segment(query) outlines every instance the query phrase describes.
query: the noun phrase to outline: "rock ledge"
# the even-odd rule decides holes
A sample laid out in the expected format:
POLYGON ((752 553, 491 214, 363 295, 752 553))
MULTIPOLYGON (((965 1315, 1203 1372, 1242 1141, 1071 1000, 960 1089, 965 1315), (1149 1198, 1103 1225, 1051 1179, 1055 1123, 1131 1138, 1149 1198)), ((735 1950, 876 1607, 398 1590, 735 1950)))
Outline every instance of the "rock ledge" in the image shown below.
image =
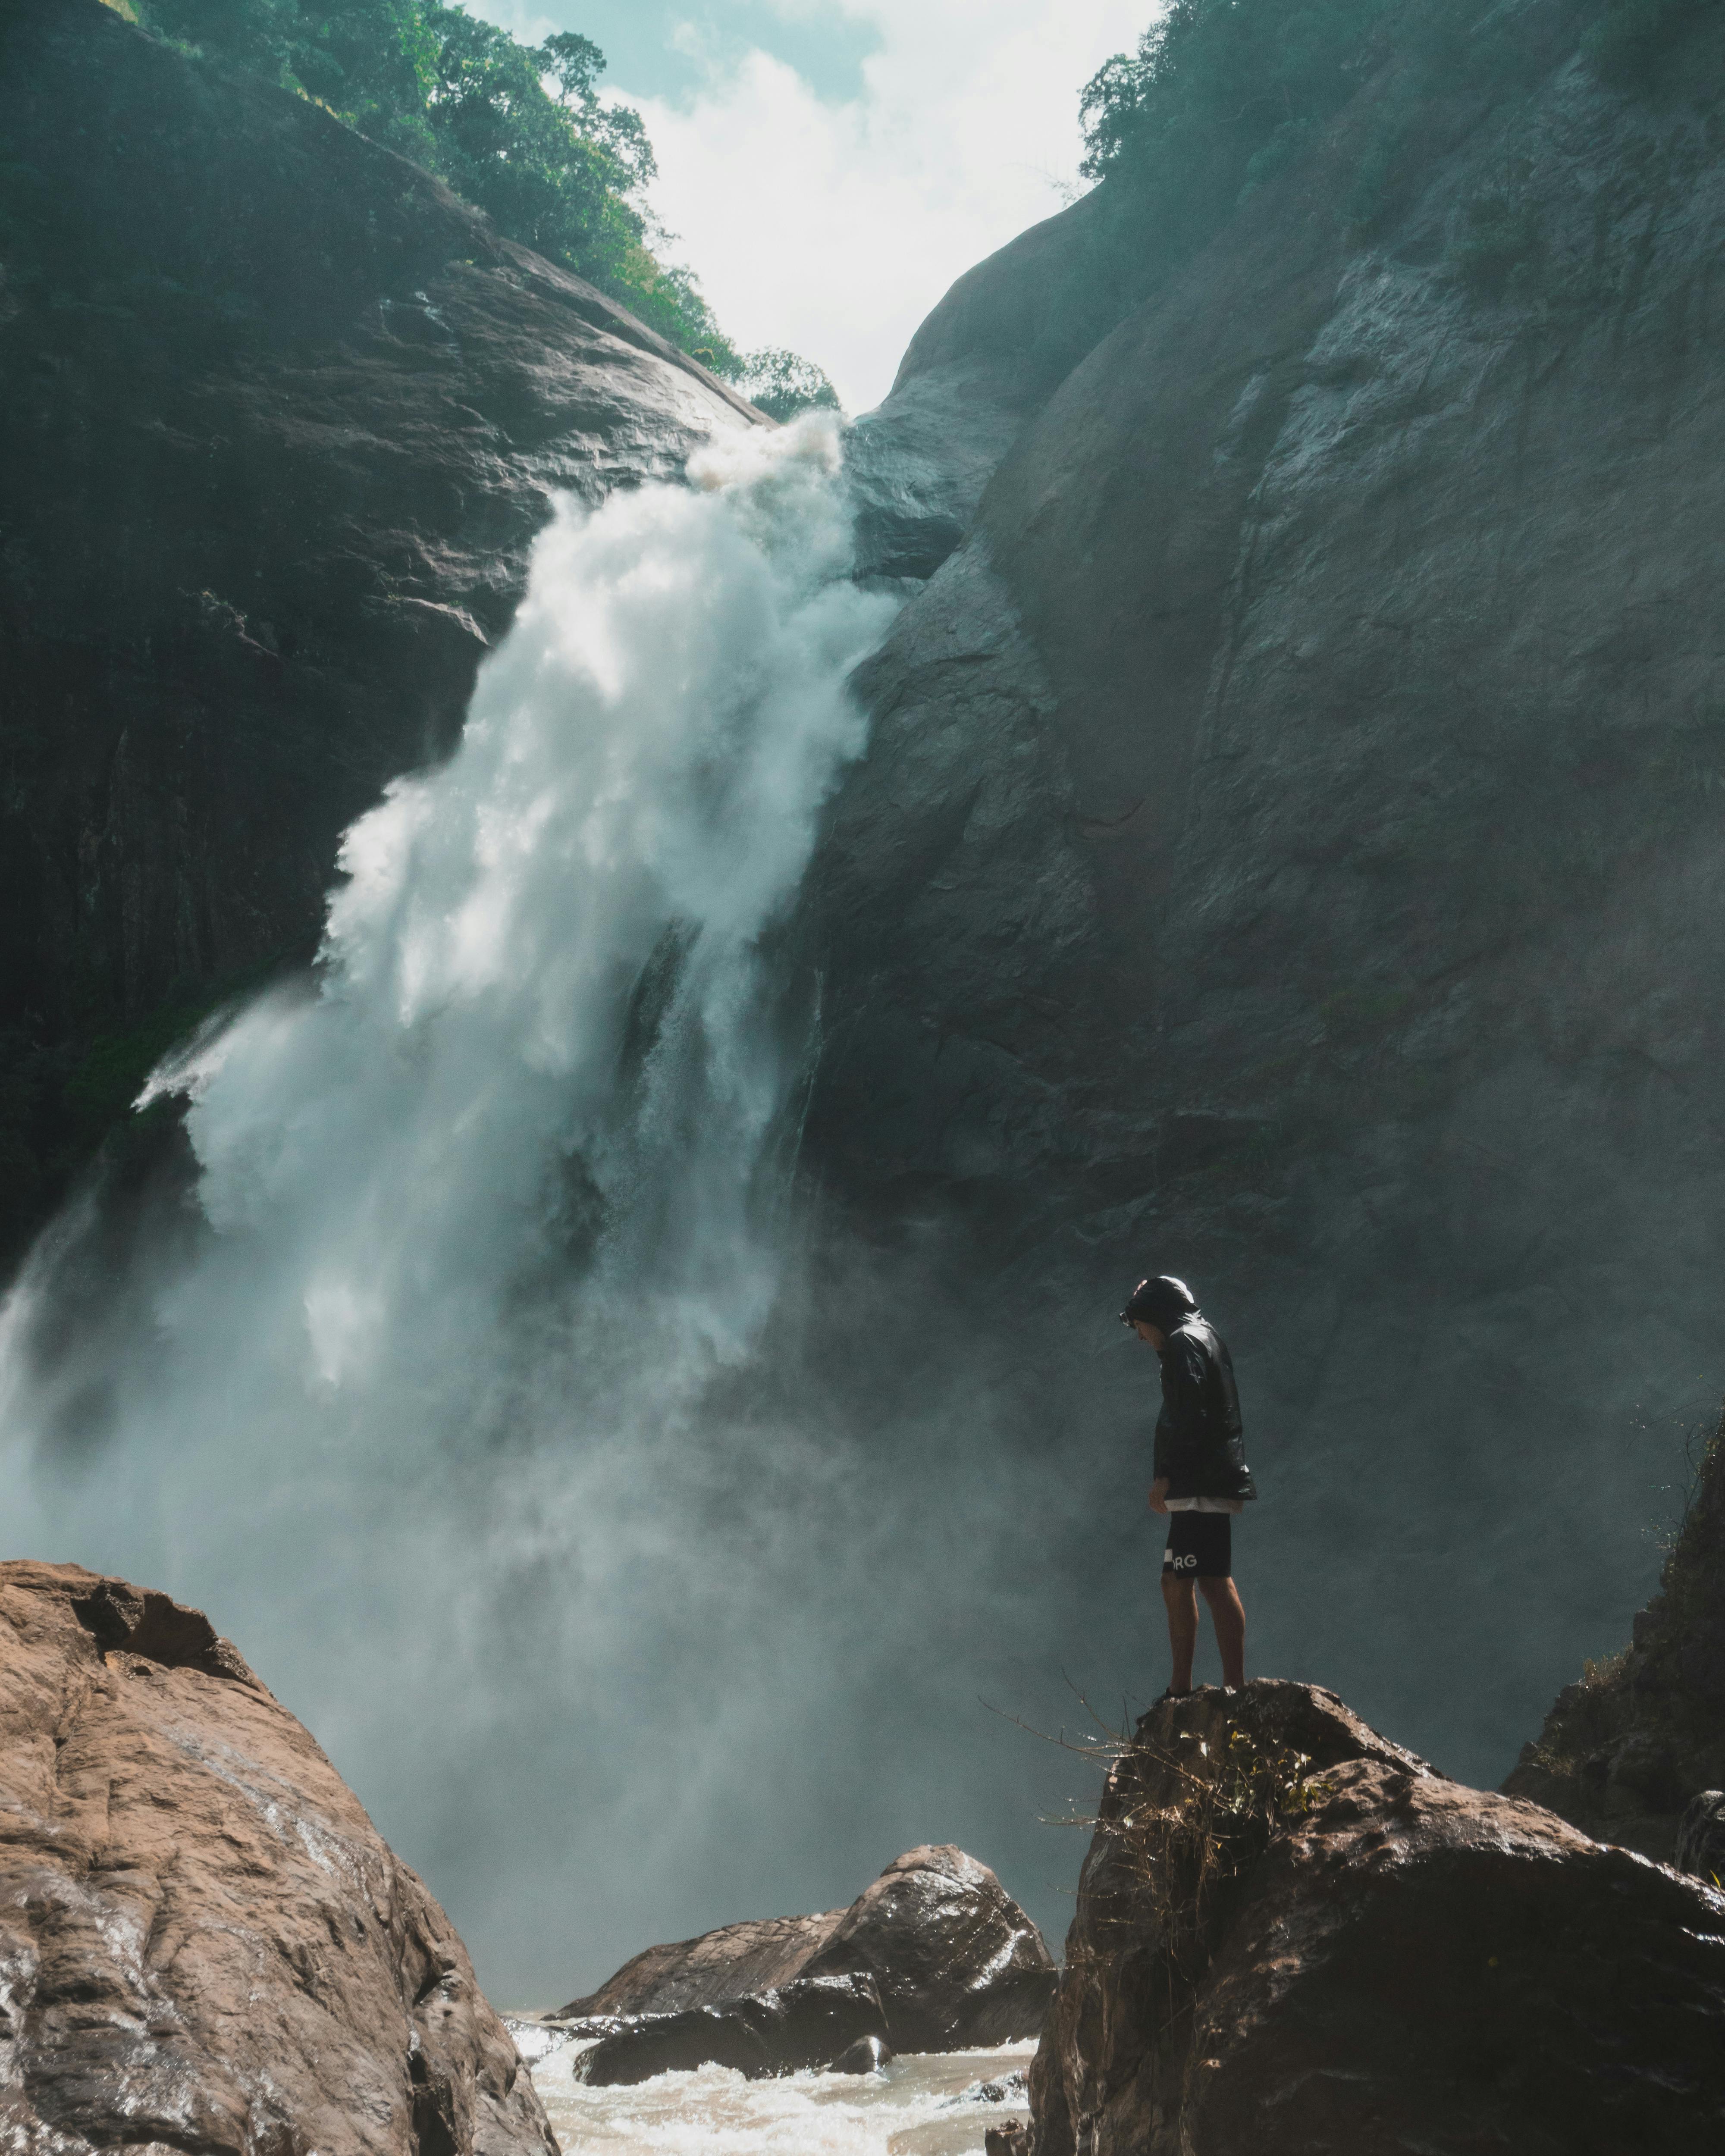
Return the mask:
POLYGON ((1372 1730, 1317 1688, 1260 1680, 1233 1696, 1207 1690, 1151 1711, 1109 1776, 1067 1945, 1067 1967, 1031 2073, 1032 2135, 1014 2156, 1231 2156, 1245 2148, 1299 2156, 1372 2150, 1449 2156, 1500 2146, 1539 2156, 1620 2156, 1631 2148, 1681 2156, 1717 2148, 1725 2124, 1725 1897, 1624 1850, 1601 1846, 1541 1807, 1457 1785, 1372 1730))

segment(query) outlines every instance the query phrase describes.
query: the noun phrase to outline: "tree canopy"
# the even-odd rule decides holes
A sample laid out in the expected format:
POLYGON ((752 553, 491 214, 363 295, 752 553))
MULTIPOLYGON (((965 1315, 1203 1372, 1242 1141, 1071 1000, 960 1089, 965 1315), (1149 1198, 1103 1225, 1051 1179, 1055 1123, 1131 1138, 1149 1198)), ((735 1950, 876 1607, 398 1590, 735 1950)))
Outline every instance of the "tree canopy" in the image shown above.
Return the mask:
MULTIPOLYGON (((1339 208, 1358 234, 1372 231, 1418 168, 1425 118, 1457 98, 1488 107, 1524 95, 1553 59, 1552 8, 1481 0, 1174 0, 1129 52, 1109 59, 1081 91, 1086 177, 1100 182, 1072 275, 1069 316, 1076 334, 1094 340, 1206 244, 1244 203, 1317 144, 1334 117, 1371 79, 1378 78, 1369 124, 1358 131, 1358 165, 1339 208)), ((1581 52, 1599 73, 1626 76, 1652 66, 1715 0, 1579 0, 1581 52)), ((1527 218, 1508 196, 1471 206, 1455 249, 1459 273, 1487 286, 1528 250, 1527 218)))
POLYGON ((132 0, 129 13, 157 36, 263 74, 321 104, 367 136, 431 168, 511 237, 583 276, 722 377, 742 383, 758 374, 778 398, 772 416, 838 401, 821 370, 793 354, 741 352, 721 328, 691 271, 661 258, 666 239, 645 206, 645 190, 657 170, 641 116, 599 95, 605 56, 590 38, 565 31, 533 47, 445 0, 132 0), (785 359, 795 362, 788 376, 773 371, 785 359))

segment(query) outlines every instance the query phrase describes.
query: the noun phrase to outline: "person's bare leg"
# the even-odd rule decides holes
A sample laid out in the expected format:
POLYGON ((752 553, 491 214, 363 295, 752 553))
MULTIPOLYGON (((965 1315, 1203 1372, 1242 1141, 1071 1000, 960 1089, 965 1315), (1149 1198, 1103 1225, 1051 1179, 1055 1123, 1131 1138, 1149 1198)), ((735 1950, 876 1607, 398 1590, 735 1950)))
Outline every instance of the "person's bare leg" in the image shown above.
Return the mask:
POLYGON ((1244 1608, 1232 1577, 1219 1578, 1202 1578, 1197 1582, 1209 1609, 1221 1657, 1224 1685, 1237 1688, 1244 1684, 1244 1653, 1245 1624, 1244 1608))
POLYGON ((1173 1666, 1169 1688, 1177 1693, 1192 1689, 1193 1663, 1199 1629, 1197 1600, 1190 1578, 1177 1578, 1165 1572, 1162 1583, 1168 1617, 1173 1666))

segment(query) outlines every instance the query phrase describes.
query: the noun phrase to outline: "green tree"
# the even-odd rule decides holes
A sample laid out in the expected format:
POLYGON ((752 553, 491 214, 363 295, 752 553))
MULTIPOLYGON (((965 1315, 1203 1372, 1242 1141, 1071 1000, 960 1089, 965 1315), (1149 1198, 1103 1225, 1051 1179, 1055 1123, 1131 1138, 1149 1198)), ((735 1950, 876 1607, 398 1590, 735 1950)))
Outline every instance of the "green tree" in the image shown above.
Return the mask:
POLYGON ((432 168, 504 232, 616 297, 661 334, 728 379, 741 377, 745 361, 718 326, 691 271, 661 258, 669 239, 645 208, 644 192, 657 168, 639 113, 601 99, 604 55, 590 38, 567 31, 531 47, 447 0, 132 0, 138 21, 157 36, 269 78, 322 105, 367 135, 432 168))
POLYGON ((1386 11, 1385 0, 1174 0, 1167 14, 1144 33, 1133 55, 1115 55, 1085 86, 1080 103, 1087 151, 1081 169, 1088 177, 1109 180, 1117 218, 1137 223, 1154 220, 1158 254, 1181 259, 1218 229, 1240 202, 1300 154, 1358 86, 1372 33, 1386 11))
POLYGON ((824 372, 796 353, 787 349, 769 347, 746 355, 733 378, 740 389, 758 409, 783 422, 808 409, 839 409, 839 398, 824 372))
MULTIPOLYGON (((1081 91, 1085 176, 1099 182, 1068 295, 1069 336, 1094 341, 1207 243, 1242 203, 1309 151, 1370 75, 1392 71, 1343 212, 1347 222, 1368 228, 1393 198, 1426 109, 1458 93, 1492 101, 1521 95, 1546 65, 1541 10, 1506 8, 1489 0, 1176 0, 1140 38, 1134 52, 1109 59, 1081 91)), ((1473 236, 1479 265, 1508 260, 1510 223, 1522 255, 1530 244, 1512 203, 1506 222, 1473 236)), ((1704 0, 1614 0, 1613 13, 1634 18, 1639 36, 1656 14, 1704 5, 1704 0)))

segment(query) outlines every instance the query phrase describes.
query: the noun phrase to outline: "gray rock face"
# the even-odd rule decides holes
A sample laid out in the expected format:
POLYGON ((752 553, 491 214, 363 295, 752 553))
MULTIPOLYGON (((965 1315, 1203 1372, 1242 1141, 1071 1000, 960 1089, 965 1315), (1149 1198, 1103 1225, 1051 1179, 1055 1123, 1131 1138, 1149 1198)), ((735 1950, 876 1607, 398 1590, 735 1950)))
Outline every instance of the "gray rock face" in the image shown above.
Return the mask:
POLYGON ((1037 1928, 1004 1892, 993 1871, 955 1848, 924 1846, 902 1855, 851 1905, 826 1943, 805 1965, 807 1976, 853 1974, 872 1980, 882 2000, 887 2038, 897 2051, 937 2051, 1003 2043, 1038 2032, 1054 1989, 1055 1967, 1037 1928))
POLYGON ((929 578, 968 533, 986 485, 1021 430, 1087 346, 1086 312, 1069 291, 1068 269, 1096 216, 1096 203, 1088 198, 1026 232, 958 280, 917 331, 883 405, 857 420, 846 437, 846 466, 856 505, 858 574, 913 579, 929 578))
POLYGON ((605 2035, 575 2061, 574 2077, 592 2086, 632 2085, 669 2071, 685 2071, 715 2063, 757 2080, 814 2068, 843 2066, 845 2071, 872 2071, 885 2028, 881 2002, 873 1981, 865 1975, 809 1977, 727 2004, 641 2016, 605 2035))
POLYGON ((1598 1838, 1621 1843, 1705 1877, 1720 1868, 1725 1849, 1714 1845, 1712 1863, 1706 1861, 1710 1811, 1725 1770, 1725 1736, 1712 1681, 1710 1647, 1725 1628, 1725 1427, 1705 1447, 1687 1497, 1682 1524, 1662 1568, 1661 1591, 1635 1618, 1628 1649, 1561 1690, 1536 1741, 1528 1742, 1504 1785, 1506 1793, 1545 1804, 1598 1838))
POLYGON ((672 473, 714 429, 760 422, 750 407, 596 290, 506 241, 427 174, 365 141, 312 104, 157 45, 95 0, 6 10, 0 28, 0 136, 6 146, 0 324, 0 463, 8 475, 0 572, 0 1094, 35 1101, 0 1137, 9 1163, 0 1251, 51 1201, 57 1155, 90 1137, 59 1099, 62 1058, 90 1031, 115 1030, 315 942, 339 833, 393 775, 440 755, 454 740, 480 659, 510 623, 551 488, 587 495, 672 473))
POLYGON ((899 1856, 846 1911, 737 1924, 684 1942, 648 1948, 591 1994, 571 2002, 554 2018, 561 2023, 617 2015, 675 2018, 680 2026, 663 2041, 684 2046, 709 2041, 701 2031, 731 2030, 722 2040, 745 2046, 763 2041, 782 2009, 772 2005, 757 2030, 747 2014, 734 2025, 731 2010, 767 1996, 795 2003, 797 2015, 816 2014, 825 1993, 800 1989, 815 1978, 850 1984, 878 2004, 880 2020, 851 2030, 814 2064, 834 2059, 857 2038, 878 2034, 898 2051, 942 2051, 999 2043, 1036 2034, 1054 1987, 1055 1967, 1038 1930, 988 1867, 952 1846, 922 1846, 899 1856))
POLYGON ((875 737, 839 801, 809 903, 830 1032, 809 1138, 829 1183, 865 1211, 937 1200, 983 1224, 983 1265, 1011 1253, 1013 1311, 1049 1310, 1065 1336, 1034 1349, 1052 1395, 1096 1418, 1137 1413, 1140 1372, 1096 1359, 1122 1286, 1163 1265, 1194 1278, 1231 1342, 1288 1549, 1334 1536, 1337 1499, 1373 1510, 1357 1584, 1388 1615, 1370 1639, 1327 1629, 1327 1670, 1416 1693, 1435 1612, 1464 1667, 1502 1669, 1455 1732, 1435 1684, 1414 1723, 1488 1771, 1513 1749, 1562 1665, 1563 1619, 1502 1642, 1481 1584, 1502 1519, 1539 1519, 1538 1545, 1620 1622, 1645 1594, 1651 1558, 1625 1533, 1673 1450, 1663 1427, 1725 1353, 1716 1281, 1725 1261, 1725 875, 1716 808, 1725 773, 1717 583, 1725 565, 1725 406, 1711 270, 1725 230, 1725 164, 1702 108, 1725 75, 1720 27, 1708 17, 1649 93, 1604 90, 1561 48, 1526 98, 1440 111, 1408 190, 1368 243, 1353 237, 1344 205, 1387 94, 1368 85, 1312 162, 1248 204, 1205 253, 1072 369, 1007 454, 962 546, 905 610, 866 675, 875 737), (1502 281, 1481 284, 1457 244, 1475 203, 1507 187, 1533 240, 1502 281), (1435 1543, 1415 1523, 1454 1514, 1456 1533, 1435 1543))
POLYGON ((1001 368, 988 362, 968 362, 910 380, 875 411, 857 419, 845 436, 845 469, 855 506, 858 575, 917 580, 930 578, 967 534, 986 485, 1022 428, 1024 411, 1002 391, 1001 368))

